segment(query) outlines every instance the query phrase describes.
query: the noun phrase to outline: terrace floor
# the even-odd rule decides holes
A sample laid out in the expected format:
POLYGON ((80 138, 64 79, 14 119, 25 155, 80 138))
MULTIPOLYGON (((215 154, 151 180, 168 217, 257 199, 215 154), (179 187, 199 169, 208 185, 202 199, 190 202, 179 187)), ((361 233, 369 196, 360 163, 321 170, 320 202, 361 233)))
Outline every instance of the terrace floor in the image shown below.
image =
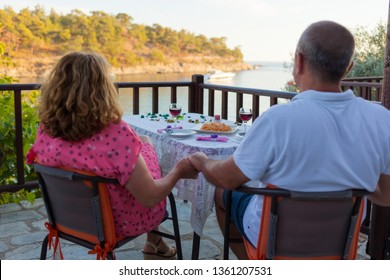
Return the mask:
MULTIPOLYGON (((33 206, 29 202, 23 201, 19 204, 9 204, 0 206, 0 260, 32 260, 39 259, 41 243, 47 233, 47 229, 43 226, 46 219, 46 211, 42 199, 37 199, 33 206)), ((222 258, 223 237, 220 230, 214 213, 208 218, 200 244, 200 259, 207 260, 217 260, 222 258)), ((193 232, 189 221, 191 210, 191 204, 178 199, 175 204, 177 204, 184 259, 191 259, 193 232)), ((127 244, 121 248, 116 250, 117 259, 136 259, 141 260, 143 257, 141 252, 145 238, 145 234, 127 244)), ((83 259, 94 259, 95 255, 88 255, 86 249, 62 240, 62 249, 65 259, 70 259, 74 260, 83 259)), ((359 241, 358 255, 357 259, 366 260, 370 258, 365 252, 367 237, 361 233, 359 241)), ((161 226, 165 229, 171 231, 170 222, 166 222, 161 226)), ((236 259, 234 255, 230 253, 230 259, 236 259)), ((48 251, 48 259, 52 256, 50 251, 48 251)))

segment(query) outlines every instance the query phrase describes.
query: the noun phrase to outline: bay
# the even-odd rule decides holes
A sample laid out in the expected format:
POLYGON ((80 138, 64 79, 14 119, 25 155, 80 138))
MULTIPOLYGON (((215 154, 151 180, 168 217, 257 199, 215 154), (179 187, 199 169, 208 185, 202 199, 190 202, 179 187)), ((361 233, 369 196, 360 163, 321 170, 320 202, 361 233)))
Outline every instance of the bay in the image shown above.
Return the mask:
MULTIPOLYGON (((286 69, 283 62, 272 62, 253 61, 247 62, 257 67, 252 70, 238 71, 233 79, 225 80, 215 80, 211 83, 231 86, 282 91, 286 83, 292 79, 291 70, 286 69)), ((184 81, 190 81, 193 73, 163 73, 159 74, 143 74, 117 75, 114 82, 161 82, 184 81)), ((152 92, 151 88, 140 89, 140 114, 146 114, 151 111, 152 105, 152 100, 151 96, 152 92)), ((132 89, 120 89, 120 100, 125 114, 132 114, 132 98, 133 96, 132 89)), ((170 88, 159 88, 159 104, 158 108, 160 113, 167 113, 170 100, 170 88)), ((187 88, 179 88, 177 90, 177 102, 181 104, 184 112, 188 111, 188 95, 187 88)), ((235 94, 229 92, 228 115, 228 120, 235 120, 235 94)), ((41 83, 44 78, 21 78, 18 83, 41 83)), ((268 97, 261 97, 260 102, 260 113, 269 108, 268 97)), ((215 97, 215 114, 220 114, 221 110, 220 106, 221 96, 217 91, 215 97)), ((244 95, 244 106, 251 107, 252 97, 249 95, 244 95)), ((204 112, 207 113, 207 99, 205 97, 204 112)))
MULTIPOLYGON (((282 91, 286 83, 292 79, 292 75, 290 71, 284 67, 283 62, 248 62, 254 65, 261 65, 255 69, 236 72, 235 78, 231 79, 212 80, 213 84, 250 88, 282 91)), ((191 81, 191 76, 195 73, 171 73, 167 74, 141 74, 116 76, 115 82, 159 82, 182 81, 191 81)), ((152 104, 151 95, 153 90, 149 89, 140 89, 140 114, 146 114, 151 112, 152 104)), ((124 114, 132 114, 132 89, 120 89, 120 99, 124 109, 124 114)), ((158 108, 160 113, 167 113, 170 100, 170 88, 159 88, 159 103, 158 108)), ((188 93, 186 88, 177 88, 177 101, 182 107, 184 112, 188 111, 188 93)), ((236 101, 234 93, 229 93, 228 112, 228 120, 236 120, 235 111, 236 101)), ((261 97, 260 102, 260 114, 269 108, 269 98, 265 97, 261 97)), ((221 98, 220 92, 215 92, 215 114, 220 114, 221 110, 220 106, 221 98)), ((252 97, 249 95, 244 95, 244 106, 252 107, 252 97)), ((204 112, 207 113, 208 103, 205 97, 204 112)))

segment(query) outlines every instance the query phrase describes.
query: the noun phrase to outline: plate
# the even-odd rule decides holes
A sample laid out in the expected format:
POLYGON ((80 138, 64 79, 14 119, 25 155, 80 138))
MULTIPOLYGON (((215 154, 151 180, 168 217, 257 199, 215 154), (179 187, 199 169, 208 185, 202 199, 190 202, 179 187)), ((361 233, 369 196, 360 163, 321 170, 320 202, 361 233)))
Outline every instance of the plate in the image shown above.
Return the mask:
POLYGON ((204 123, 200 123, 200 124, 195 125, 192 129, 197 132, 202 133, 221 134, 233 134, 237 131, 239 127, 236 125, 228 125, 233 129, 230 131, 220 131, 202 130, 201 128, 203 124, 204 123))
POLYGON ((194 130, 186 129, 178 129, 176 130, 175 130, 171 133, 168 134, 169 136, 177 138, 185 138, 190 136, 196 133, 194 130))

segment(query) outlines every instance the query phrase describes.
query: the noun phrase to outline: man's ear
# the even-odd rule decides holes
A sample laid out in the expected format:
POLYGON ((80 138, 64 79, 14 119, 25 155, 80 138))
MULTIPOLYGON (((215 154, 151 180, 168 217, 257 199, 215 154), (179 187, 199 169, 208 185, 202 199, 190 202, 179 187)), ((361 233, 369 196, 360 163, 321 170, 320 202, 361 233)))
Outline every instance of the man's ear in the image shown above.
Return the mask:
POLYGON ((304 70, 304 56, 299 52, 297 52, 295 56, 295 70, 296 74, 302 74, 304 70))
POLYGON ((345 78, 350 71, 353 66, 353 61, 351 61, 345 73, 342 78, 343 80, 345 78))

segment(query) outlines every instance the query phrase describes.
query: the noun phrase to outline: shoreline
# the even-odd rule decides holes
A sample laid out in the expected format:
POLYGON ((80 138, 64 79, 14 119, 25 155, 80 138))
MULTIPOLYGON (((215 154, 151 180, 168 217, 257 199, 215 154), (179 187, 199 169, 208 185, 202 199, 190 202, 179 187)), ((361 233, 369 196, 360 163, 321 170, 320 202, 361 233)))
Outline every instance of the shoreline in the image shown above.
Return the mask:
MULTIPOLYGON (((182 73, 195 72, 193 73, 205 74, 210 71, 215 70, 219 70, 227 72, 231 71, 235 72, 243 70, 253 70, 255 66, 245 62, 235 62, 227 61, 223 62, 221 61, 215 62, 201 63, 181 62, 176 61, 171 63, 147 64, 132 66, 112 67, 112 73, 115 75, 149 74, 182 73)), ((32 61, 28 65, 18 66, 19 63, 14 63, 14 65, 9 67, 5 66, 0 67, 0 73, 12 77, 16 79, 21 78, 39 78, 48 76, 55 63, 56 59, 51 61, 42 61, 36 62, 32 61)))
POLYGON ((206 73, 217 69, 223 71, 230 71, 237 72, 243 70, 251 70, 255 68, 247 63, 243 62, 241 63, 222 63, 206 64, 184 63, 159 64, 157 65, 144 65, 129 67, 113 67, 113 73, 116 75, 144 74, 182 73, 193 72, 206 73))

